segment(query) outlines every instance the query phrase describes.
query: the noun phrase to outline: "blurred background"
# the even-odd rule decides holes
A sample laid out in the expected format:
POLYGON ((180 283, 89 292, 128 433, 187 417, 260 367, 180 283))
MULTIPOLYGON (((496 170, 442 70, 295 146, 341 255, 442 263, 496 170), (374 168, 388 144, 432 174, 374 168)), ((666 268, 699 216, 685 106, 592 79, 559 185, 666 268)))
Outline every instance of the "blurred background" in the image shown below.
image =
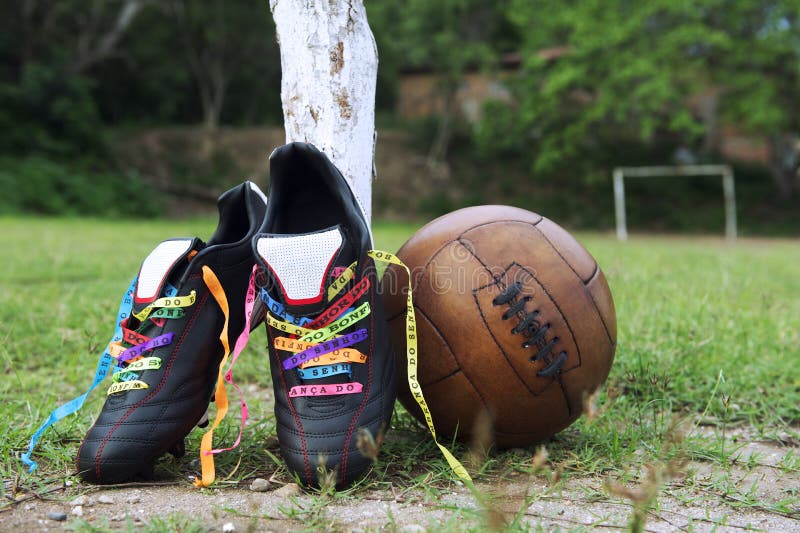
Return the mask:
MULTIPOLYGON (((736 179, 740 234, 800 236, 800 2, 773 0, 726 1, 631 0, 366 0, 367 15, 378 45, 380 65, 377 88, 378 176, 374 191, 374 217, 386 220, 425 220, 465 205, 502 202, 539 212, 568 227, 610 231, 614 224, 611 172, 615 166, 726 163, 733 166, 736 179)), ((188 216, 212 212, 217 194, 246 177, 267 184, 267 157, 273 147, 283 143, 279 53, 267 0, 6 0, 0 8, 0 213, 107 217, 188 216)), ((628 180, 628 226, 633 231, 721 234, 725 219, 719 178, 628 180)))

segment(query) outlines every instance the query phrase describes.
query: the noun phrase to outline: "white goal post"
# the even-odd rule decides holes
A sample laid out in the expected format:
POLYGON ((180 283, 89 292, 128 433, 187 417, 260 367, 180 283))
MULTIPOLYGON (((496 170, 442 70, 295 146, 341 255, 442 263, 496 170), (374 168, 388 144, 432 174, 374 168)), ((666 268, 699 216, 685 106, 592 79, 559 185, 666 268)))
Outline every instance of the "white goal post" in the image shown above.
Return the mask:
POLYGON ((632 167, 618 167, 613 170, 613 177, 617 236, 620 241, 626 241, 628 237, 626 221, 624 177, 684 177, 721 175, 722 179, 723 192, 725 205, 725 232, 727 240, 731 242, 735 241, 737 234, 736 207, 734 181, 732 169, 727 165, 683 165, 681 166, 654 166, 632 167))

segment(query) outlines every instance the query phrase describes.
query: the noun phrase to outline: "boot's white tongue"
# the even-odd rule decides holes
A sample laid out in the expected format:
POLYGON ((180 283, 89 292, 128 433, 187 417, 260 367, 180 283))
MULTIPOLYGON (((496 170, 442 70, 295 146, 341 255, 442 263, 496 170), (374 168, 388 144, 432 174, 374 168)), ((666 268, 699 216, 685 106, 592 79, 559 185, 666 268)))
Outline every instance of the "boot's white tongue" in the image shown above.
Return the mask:
POLYGON ((151 252, 143 262, 140 269, 135 294, 135 303, 150 303, 159 295, 167 276, 177 262, 188 254, 192 248, 195 239, 175 239, 162 242, 151 252))
POLYGON ((260 235, 257 239, 256 248, 260 256, 271 270, 279 284, 287 303, 291 305, 299 305, 317 303, 322 301, 325 277, 337 253, 342 245, 343 239, 340 229, 337 227, 329 230, 301 235, 260 235))

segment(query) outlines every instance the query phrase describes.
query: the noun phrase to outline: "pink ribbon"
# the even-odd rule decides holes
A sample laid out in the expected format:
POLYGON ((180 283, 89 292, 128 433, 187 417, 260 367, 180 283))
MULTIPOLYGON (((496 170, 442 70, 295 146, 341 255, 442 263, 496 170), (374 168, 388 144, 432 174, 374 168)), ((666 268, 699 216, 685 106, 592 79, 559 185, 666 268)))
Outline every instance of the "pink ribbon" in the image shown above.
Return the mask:
POLYGON ((254 264, 248 287, 245 302, 245 326, 235 343, 230 365, 224 377, 225 381, 236 389, 240 396, 241 410, 241 424, 239 433, 234 443, 231 447, 211 450, 205 454, 216 454, 234 449, 240 444, 243 432, 249 413, 243 394, 239 386, 234 383, 232 371, 238 357, 248 343, 250 334, 251 316, 255 300, 255 276, 258 268, 254 264))

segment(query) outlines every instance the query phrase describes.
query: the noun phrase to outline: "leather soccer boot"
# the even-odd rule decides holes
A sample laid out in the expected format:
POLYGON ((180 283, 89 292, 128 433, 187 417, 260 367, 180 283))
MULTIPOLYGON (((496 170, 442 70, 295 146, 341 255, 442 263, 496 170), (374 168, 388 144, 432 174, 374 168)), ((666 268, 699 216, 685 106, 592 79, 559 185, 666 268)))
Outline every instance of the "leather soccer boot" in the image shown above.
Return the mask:
POLYGON ((395 401, 395 369, 381 299, 377 295, 377 275, 371 253, 372 237, 364 212, 344 177, 322 152, 307 143, 293 143, 276 149, 270 157, 270 200, 262 230, 252 241, 259 268, 262 299, 266 308, 269 358, 275 397, 277 434, 282 454, 291 472, 307 486, 335 485, 341 488, 356 480, 371 464, 377 452, 358 445, 358 440, 378 440, 388 426, 395 401))
POLYGON ((114 368, 113 378, 104 407, 82 443, 77 458, 77 468, 82 480, 93 483, 117 483, 149 476, 155 460, 168 450, 178 456, 183 454, 185 437, 204 415, 218 380, 221 365, 237 335, 250 328, 245 299, 255 261, 250 242, 265 218, 266 198, 254 183, 246 182, 223 194, 219 200, 219 226, 206 244, 196 238, 166 240, 158 245, 144 261, 121 307, 117 331, 108 348, 114 368))

